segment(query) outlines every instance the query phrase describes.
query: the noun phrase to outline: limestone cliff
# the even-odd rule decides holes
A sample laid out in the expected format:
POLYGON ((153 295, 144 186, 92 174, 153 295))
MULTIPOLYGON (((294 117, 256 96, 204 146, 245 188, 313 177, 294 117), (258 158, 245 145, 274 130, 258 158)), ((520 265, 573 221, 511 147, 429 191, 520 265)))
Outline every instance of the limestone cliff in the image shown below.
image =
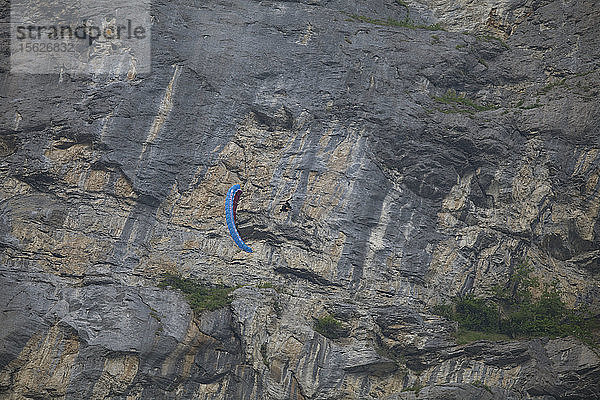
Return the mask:
MULTIPOLYGON (((119 76, 11 75, 6 57, 0 61, 0 286, 0 399, 544 399, 600 399, 600 358, 597 351, 570 337, 455 344, 455 324, 431 313, 431 307, 458 294, 488 295, 493 284, 506 281, 519 261, 527 257, 542 283, 557 279, 566 303, 600 310, 600 101, 600 5, 594 0, 447 1, 333 0, 206 2, 184 0, 176 2, 155 1, 152 6, 152 74, 119 76), (230 306, 196 316, 179 292, 156 286, 165 271, 237 288, 230 306), (245 194, 238 210, 240 233, 255 251, 251 256, 238 250, 229 237, 223 216, 223 196, 233 183, 241 183, 245 194), (331 313, 348 328, 347 337, 331 340, 314 331, 315 318, 331 313)), ((8 37, 1 35, 2 51, 8 55, 8 37)), ((8 20, 7 3, 3 2, 0 18, 8 20)))

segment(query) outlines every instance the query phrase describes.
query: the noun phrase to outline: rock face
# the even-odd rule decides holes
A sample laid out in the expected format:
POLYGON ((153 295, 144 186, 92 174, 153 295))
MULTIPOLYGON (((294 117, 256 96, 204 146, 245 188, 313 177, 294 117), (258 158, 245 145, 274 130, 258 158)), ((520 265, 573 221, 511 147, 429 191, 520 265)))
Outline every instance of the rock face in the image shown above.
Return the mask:
MULTIPOLYGON (((431 314, 431 307, 460 293, 489 294, 492 285, 507 280, 518 262, 527 257, 542 283, 557 279, 567 304, 600 309, 600 101, 600 5, 595 1, 391 1, 309 0, 305 1, 155 2, 152 7, 152 74, 120 76, 11 75, 6 57, 0 61, 2 108, 0 146, 0 398, 129 399, 600 399, 600 360, 597 351, 572 338, 455 344, 455 324, 431 314), (234 291, 232 306, 195 316, 180 293, 156 287, 160 274, 171 271, 207 282, 244 286, 234 291), (241 236, 255 249, 253 255, 240 252, 229 238, 221 207, 227 188, 241 182, 244 192, 238 215, 241 236), (343 321, 348 336, 331 341, 313 330, 315 319, 327 313, 343 321), (409 16, 415 23, 393 24, 409 16)), ((7 35, 2 36, 3 53, 8 54, 7 35)), ((0 17, 8 20, 5 2, 0 17)))

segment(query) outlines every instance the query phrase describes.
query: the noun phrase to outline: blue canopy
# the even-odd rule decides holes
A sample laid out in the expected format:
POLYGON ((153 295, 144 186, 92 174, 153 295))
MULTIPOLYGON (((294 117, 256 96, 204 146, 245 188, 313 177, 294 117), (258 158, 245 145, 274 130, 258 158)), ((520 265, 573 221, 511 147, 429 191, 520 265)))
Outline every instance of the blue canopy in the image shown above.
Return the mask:
POLYGON ((240 197, 242 192, 240 184, 234 184, 228 191, 225 200, 225 215, 227 226, 229 230, 231 236, 238 247, 243 250, 252 254, 253 250, 249 246, 244 243, 239 234, 235 225, 236 219, 236 211, 238 203, 240 197))

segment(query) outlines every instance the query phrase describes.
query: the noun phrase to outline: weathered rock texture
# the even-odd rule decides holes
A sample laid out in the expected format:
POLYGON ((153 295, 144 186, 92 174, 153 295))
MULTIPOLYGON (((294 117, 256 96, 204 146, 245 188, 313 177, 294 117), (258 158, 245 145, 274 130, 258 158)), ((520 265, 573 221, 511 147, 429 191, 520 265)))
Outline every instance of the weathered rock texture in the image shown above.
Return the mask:
MULTIPOLYGON (((526 257, 543 283, 556 278, 568 304, 600 308, 600 101, 600 6, 597 1, 471 1, 423 0, 411 2, 343 0, 208 2, 153 2, 153 73, 147 76, 94 76, 10 75, 7 57, 1 60, 0 205, 0 398, 129 399, 596 399, 600 398, 600 361, 598 353, 572 338, 457 345, 452 337, 456 325, 430 313, 430 307, 459 293, 488 294, 493 284, 507 280, 517 262, 526 257), (180 293, 155 286, 165 270, 217 284, 240 285, 230 307, 195 317, 180 293), (241 182, 245 193, 238 213, 241 234, 256 251, 250 255, 240 252, 229 238, 223 218, 223 196, 230 185, 241 182), (313 331, 314 319, 328 312, 345 321, 349 337, 332 341, 313 331), (373 24, 356 17, 403 20, 408 14, 421 26, 440 22, 444 32, 373 24), (449 89, 465 96, 471 104, 440 101, 449 89), (268 282, 283 289, 258 288, 268 282)), ((7 34, 1 38, 3 54, 8 55, 7 34)), ((7 3, 2 3, 2 19, 8 20, 7 3)))

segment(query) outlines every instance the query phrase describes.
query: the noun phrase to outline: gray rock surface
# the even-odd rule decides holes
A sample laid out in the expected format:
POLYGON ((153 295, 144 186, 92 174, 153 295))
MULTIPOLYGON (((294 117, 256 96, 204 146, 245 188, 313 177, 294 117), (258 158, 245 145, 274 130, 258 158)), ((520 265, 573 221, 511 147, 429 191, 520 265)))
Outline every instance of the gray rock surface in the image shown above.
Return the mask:
MULTIPOLYGON (((152 74, 118 76, 16 75, 9 72, 8 56, 0 60, 0 338, 0 398, 129 399, 600 399, 600 359, 597 351, 573 338, 455 344, 453 323, 431 314, 431 307, 458 294, 488 295, 493 284, 507 280, 519 261, 527 257, 541 283, 556 280, 570 306, 585 305, 598 314, 600 293, 600 101, 600 6, 594 0, 554 1, 450 2, 446 0, 392 1, 309 0, 303 1, 192 2, 152 3, 152 74), (206 282, 236 286, 231 307, 195 315, 179 292, 156 287, 163 272, 174 272, 206 282), (238 213, 240 234, 256 251, 248 256, 233 245, 223 220, 223 195, 233 183, 241 183, 245 192, 238 213), (349 335, 333 341, 314 331, 314 320, 328 313, 342 321, 349 335), (381 23, 410 16, 414 27, 381 23), (434 23, 446 30, 427 30, 434 23)), ((2 27, 1 50, 9 55, 7 30, 2 27)), ((8 4, 2 3, 0 18, 8 22, 8 4)))

